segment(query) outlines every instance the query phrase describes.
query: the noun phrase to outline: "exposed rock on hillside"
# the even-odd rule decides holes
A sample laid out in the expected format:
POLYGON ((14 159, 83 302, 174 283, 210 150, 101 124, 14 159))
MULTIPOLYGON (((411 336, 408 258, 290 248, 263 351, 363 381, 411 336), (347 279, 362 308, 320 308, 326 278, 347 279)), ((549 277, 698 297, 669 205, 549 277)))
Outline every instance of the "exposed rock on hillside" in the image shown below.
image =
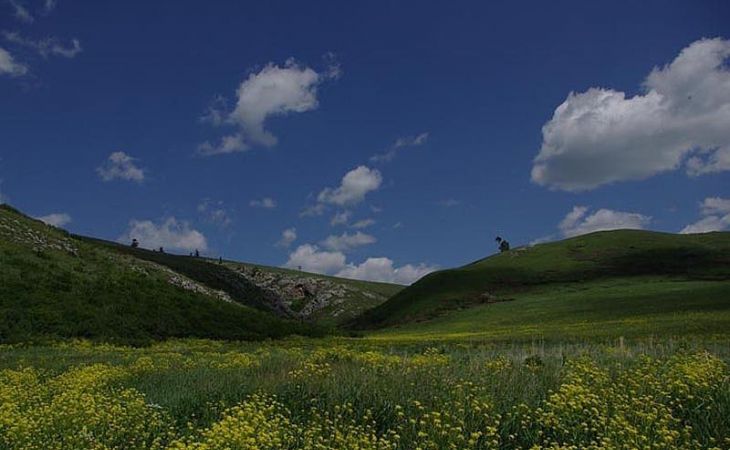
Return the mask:
POLYGON ((276 308, 282 310, 291 317, 302 319, 309 319, 314 317, 324 310, 330 311, 329 315, 336 318, 352 308, 360 309, 364 306, 385 301, 387 297, 378 293, 362 290, 356 287, 319 277, 302 275, 290 275, 280 272, 262 270, 257 267, 236 265, 234 269, 237 273, 260 288, 271 294, 270 298, 277 302, 276 308), (361 305, 352 303, 360 301, 361 305))

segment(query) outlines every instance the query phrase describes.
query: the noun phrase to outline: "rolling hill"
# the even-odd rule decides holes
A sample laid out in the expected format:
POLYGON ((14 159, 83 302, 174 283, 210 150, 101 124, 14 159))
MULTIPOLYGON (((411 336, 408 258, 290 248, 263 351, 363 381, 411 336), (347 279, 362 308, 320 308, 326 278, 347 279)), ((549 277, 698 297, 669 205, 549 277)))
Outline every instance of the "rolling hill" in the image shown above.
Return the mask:
POLYGON ((696 235, 681 235, 633 230, 620 230, 594 233, 557 242, 519 248, 483 259, 459 268, 432 273, 397 294, 388 301, 353 320, 348 326, 359 329, 381 329, 376 333, 393 337, 491 336, 497 338, 529 338, 552 335, 558 336, 575 335, 630 334, 634 331, 648 333, 663 326, 693 328, 708 332, 729 329, 730 320, 730 233, 719 232, 696 235))
POLYGON ((256 275, 270 274, 267 284, 245 273, 245 264, 227 261, 223 264, 210 260, 130 248, 114 243, 70 234, 63 230, 48 226, 6 205, 0 205, 0 342, 17 342, 31 340, 73 337, 132 343, 176 337, 189 337, 245 340, 275 338, 291 335, 320 336, 332 329, 329 325, 351 317, 366 308, 383 302, 401 286, 352 281, 262 267, 256 267, 256 275), (317 319, 326 325, 316 324, 317 319))

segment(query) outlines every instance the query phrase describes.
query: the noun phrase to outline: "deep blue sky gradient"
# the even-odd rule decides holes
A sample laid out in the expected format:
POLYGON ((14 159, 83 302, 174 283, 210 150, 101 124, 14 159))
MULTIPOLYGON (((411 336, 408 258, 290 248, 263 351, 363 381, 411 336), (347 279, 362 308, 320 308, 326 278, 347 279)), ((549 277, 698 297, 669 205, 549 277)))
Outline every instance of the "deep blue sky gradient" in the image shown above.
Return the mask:
POLYGON ((284 264, 288 252, 274 246, 284 228, 297 227, 300 242, 314 243, 341 230, 329 226, 330 215, 301 219, 299 213, 323 187, 336 186, 343 175, 403 136, 431 133, 425 146, 404 149, 391 163, 380 166, 384 185, 355 210, 355 219, 374 218, 378 223, 369 230, 379 242, 353 251, 349 259, 357 263, 369 256, 388 256, 400 264, 423 262, 444 267, 464 264, 494 251, 493 235, 503 234, 515 245, 555 233, 557 224, 575 204, 652 215, 652 229, 675 232, 698 218, 698 202, 706 197, 730 194, 730 176, 726 173, 690 178, 679 170, 642 181, 612 184, 579 194, 555 191, 530 183, 530 168, 542 141, 541 128, 569 93, 599 86, 639 94, 641 82, 654 66, 669 63, 683 47, 702 37, 730 37, 730 1, 385 2, 299 1, 236 2, 148 1, 107 2, 60 0, 56 11, 28 26, 13 19, 10 5, 0 3, 0 29, 35 37, 79 38, 84 51, 71 60, 19 53, 32 72, 19 78, 0 77, 0 189, 13 205, 35 216, 64 211, 73 217, 69 230, 114 240, 125 232, 130 219, 159 221, 169 216, 188 221, 207 236, 212 254, 273 265, 284 264), (320 86, 318 110, 268 120, 266 125, 280 140, 275 147, 212 157, 196 156, 197 144, 220 136, 220 131, 198 121, 215 94, 229 97, 252 70, 293 57, 303 65, 322 69, 324 53, 334 52, 343 70, 341 77, 320 86), (150 173, 143 184, 102 181, 94 171, 111 152, 121 150, 135 157, 150 173), (225 230, 203 221, 195 208, 205 198, 222 201, 231 212, 233 224, 225 230), (250 208, 250 200, 270 196, 279 203, 274 210, 250 208), (438 203, 450 198, 460 204, 448 208, 438 203), (371 214, 371 204, 383 209, 371 214))

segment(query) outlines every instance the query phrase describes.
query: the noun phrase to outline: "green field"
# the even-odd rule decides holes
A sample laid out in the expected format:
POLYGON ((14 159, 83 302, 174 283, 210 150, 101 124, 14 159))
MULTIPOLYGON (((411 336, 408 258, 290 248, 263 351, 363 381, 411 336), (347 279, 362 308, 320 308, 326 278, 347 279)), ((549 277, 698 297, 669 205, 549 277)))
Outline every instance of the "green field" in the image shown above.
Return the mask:
MULTIPOLYGON (((730 449, 730 233, 685 236, 637 231, 604 232, 499 254, 456 269, 433 273, 409 287, 346 280, 233 261, 218 261, 135 249, 50 228, 5 206, 0 211, 0 450, 141 449, 249 450, 636 449, 730 449), (265 283, 324 284, 342 296, 305 319, 293 320, 265 283)), ((286 304, 291 308, 306 308, 306 298, 286 304)))
POLYGON ((425 344, 345 339, 298 339, 266 344, 201 341, 171 341, 140 349, 76 342, 44 346, 18 346, 1 348, 0 359, 0 447, 11 449, 271 449, 424 449, 651 448, 670 449, 725 448, 730 444, 730 381, 728 341, 664 340, 596 343, 425 344))
POLYGON ((521 294, 516 294, 507 301, 471 307, 447 314, 426 322, 414 323, 379 330, 372 335, 389 339, 420 340, 469 339, 507 341, 512 340, 527 341, 531 340, 572 341, 598 338, 668 336, 700 336, 708 338, 715 336, 727 336, 730 329, 730 282, 724 281, 669 280, 663 278, 640 277, 555 285, 521 294))

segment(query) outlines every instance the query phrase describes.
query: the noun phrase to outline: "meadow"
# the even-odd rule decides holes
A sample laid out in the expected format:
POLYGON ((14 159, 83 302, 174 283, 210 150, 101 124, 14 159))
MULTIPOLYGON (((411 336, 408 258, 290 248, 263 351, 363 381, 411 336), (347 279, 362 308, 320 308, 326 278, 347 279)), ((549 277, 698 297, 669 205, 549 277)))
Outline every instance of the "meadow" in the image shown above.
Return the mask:
POLYGON ((563 343, 542 341, 501 343, 473 340, 455 342, 389 341, 382 337, 375 339, 326 338, 244 343, 198 340, 172 340, 140 348, 76 341, 42 345, 17 345, 0 347, 0 449, 19 449, 541 449, 640 449, 730 448, 730 348, 726 339, 616 339, 563 343))

